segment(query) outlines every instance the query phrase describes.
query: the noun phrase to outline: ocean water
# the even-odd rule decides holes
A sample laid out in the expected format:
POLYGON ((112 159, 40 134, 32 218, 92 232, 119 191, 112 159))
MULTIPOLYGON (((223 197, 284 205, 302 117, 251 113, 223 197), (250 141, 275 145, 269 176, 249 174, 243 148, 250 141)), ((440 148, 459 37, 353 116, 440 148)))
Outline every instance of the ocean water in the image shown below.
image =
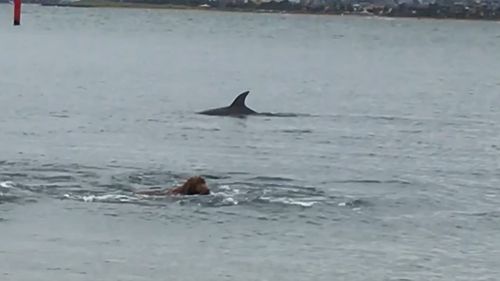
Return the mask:
POLYGON ((23 5, 22 26, 12 27, 12 5, 0 6, 0 281, 57 280, 369 280, 500 280, 500 26, 497 22, 432 20, 133 9, 78 9, 23 5), (192 175, 204 175, 213 193, 209 196, 146 198, 136 196, 133 191, 159 186, 172 187, 192 175), (219 117, 196 115, 197 111, 227 105, 244 90, 251 90, 246 102, 253 110, 285 116, 219 117))

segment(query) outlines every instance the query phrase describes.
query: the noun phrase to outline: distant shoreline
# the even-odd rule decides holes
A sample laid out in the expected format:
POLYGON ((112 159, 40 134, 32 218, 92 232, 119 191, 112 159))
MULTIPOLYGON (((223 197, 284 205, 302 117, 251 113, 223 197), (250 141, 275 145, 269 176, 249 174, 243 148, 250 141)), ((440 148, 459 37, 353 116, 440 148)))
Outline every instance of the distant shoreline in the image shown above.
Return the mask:
POLYGON ((108 1, 88 0, 82 0, 81 1, 62 3, 53 2, 55 3, 45 2, 39 3, 43 6, 73 7, 78 8, 125 8, 148 9, 182 9, 184 10, 189 9, 193 9, 208 10, 200 7, 184 5, 166 4, 157 4, 143 3, 121 2, 108 1))
POLYGON ((164 4, 140 3, 136 2, 121 2, 105 0, 84 0, 73 2, 63 2, 50 0, 39 3, 43 6, 73 7, 76 8, 123 8, 146 9, 160 9, 183 10, 217 11, 224 12, 262 13, 283 14, 321 15, 355 16, 370 17, 400 18, 427 19, 450 20, 498 21, 500 21, 500 13, 493 18, 477 17, 463 17, 447 15, 434 16, 430 15, 422 15, 414 12, 410 13, 400 14, 382 13, 382 9, 377 10, 378 13, 372 13, 365 11, 340 11, 323 10, 295 9, 281 9, 273 7, 267 9, 254 6, 250 7, 239 6, 221 7, 216 7, 205 5, 193 5, 171 4, 166 3, 164 4))

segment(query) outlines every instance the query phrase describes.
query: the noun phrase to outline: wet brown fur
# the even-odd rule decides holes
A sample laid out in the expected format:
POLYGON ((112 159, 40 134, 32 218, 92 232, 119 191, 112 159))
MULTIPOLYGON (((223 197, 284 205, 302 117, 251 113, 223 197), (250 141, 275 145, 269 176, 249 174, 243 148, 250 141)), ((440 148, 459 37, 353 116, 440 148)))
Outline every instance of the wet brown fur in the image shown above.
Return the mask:
POLYGON ((200 176, 193 176, 188 179, 182 186, 171 188, 173 189, 161 190, 148 190, 138 191, 137 194, 162 196, 160 195, 207 195, 211 193, 208 187, 204 178, 200 176))

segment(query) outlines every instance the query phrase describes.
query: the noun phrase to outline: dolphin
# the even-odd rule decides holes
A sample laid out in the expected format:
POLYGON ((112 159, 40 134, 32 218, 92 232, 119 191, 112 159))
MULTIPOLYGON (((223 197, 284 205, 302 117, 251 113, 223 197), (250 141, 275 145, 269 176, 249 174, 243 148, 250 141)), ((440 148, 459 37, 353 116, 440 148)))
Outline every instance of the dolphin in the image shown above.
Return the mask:
POLYGON ((212 109, 206 110, 197 113, 199 114, 219 116, 237 116, 254 115, 259 114, 253 110, 249 108, 245 105, 245 100, 250 91, 245 91, 237 96, 234 100, 229 106, 212 109))

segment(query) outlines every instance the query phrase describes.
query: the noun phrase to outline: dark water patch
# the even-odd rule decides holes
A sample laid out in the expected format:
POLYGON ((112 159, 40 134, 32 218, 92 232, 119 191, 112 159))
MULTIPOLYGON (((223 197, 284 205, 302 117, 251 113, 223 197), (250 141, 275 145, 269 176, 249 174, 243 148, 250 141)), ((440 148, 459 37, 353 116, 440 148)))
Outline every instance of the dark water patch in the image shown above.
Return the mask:
POLYGON ((494 211, 476 212, 472 212, 468 213, 466 212, 462 212, 456 213, 462 216, 482 217, 491 218, 500 218, 500 210, 494 210, 494 211))
POLYGON ((107 168, 109 168, 121 170, 140 170, 140 167, 131 166, 120 164, 115 164, 118 162, 114 160, 110 162, 112 163, 107 164, 106 167, 107 168))
POLYGON ((276 182, 274 181, 281 182, 293 182, 294 180, 290 178, 281 177, 263 176, 256 176, 258 177, 249 178, 250 181, 265 181, 263 182, 271 181, 276 182))
POLYGON ((25 188, 28 190, 35 193, 42 193, 48 195, 57 197, 61 196, 61 194, 71 193, 78 194, 86 194, 90 192, 90 190, 89 192, 90 187, 86 189, 84 185, 76 184, 65 185, 53 184, 47 184, 45 185, 38 185, 31 187, 25 188))
POLYGON ((286 129, 278 131, 280 132, 290 134, 308 134, 313 132, 312 130, 308 129, 286 129))
POLYGON ((233 172, 229 171, 231 172, 227 172, 227 175, 232 175, 236 176, 243 175, 247 175, 251 174, 247 172, 231 171, 233 172))
POLYGON ((98 173, 94 172, 84 171, 76 171, 75 174, 76 174, 78 178, 89 179, 95 179, 101 177, 98 173))
MULTIPOLYGON (((169 121, 168 120, 164 120, 151 118, 150 119, 146 119, 147 122, 162 123, 169 123, 169 121)), ((142 122, 144 120, 140 119, 135 120, 138 122, 142 122)))
POLYGON ((217 175, 209 174, 200 174, 200 176, 204 177, 205 179, 214 180, 218 180, 231 178, 228 176, 217 175))
POLYGON ((70 175, 46 175, 48 176, 42 175, 31 175, 30 178, 38 180, 42 180, 46 181, 50 183, 61 182, 72 182, 76 181, 76 178, 74 176, 70 175))
POLYGON ((400 130, 398 131, 402 133, 413 134, 419 134, 423 132, 423 130, 400 130))
POLYGON ((491 172, 489 171, 484 169, 482 170, 474 170, 470 172, 470 175, 477 177, 481 177, 486 175, 491 172))
POLYGON ((395 179, 391 180, 382 180, 362 179, 353 179, 351 180, 340 180, 330 182, 332 183, 352 183, 371 184, 402 184, 407 185, 412 184, 411 182, 404 180, 395 179))
POLYGON ((193 211, 195 212, 193 213, 204 215, 210 215, 210 213, 202 209, 197 209, 193 211))
POLYGON ((10 161, 8 160, 1 160, 0 162, 0 166, 17 167, 22 167, 37 163, 37 161, 27 160, 10 161))
POLYGON ((219 211, 216 213, 228 216, 240 216, 241 214, 237 212, 233 212, 229 211, 226 209, 222 210, 224 211, 219 211))
POLYGON ((322 223, 312 220, 306 220, 306 222, 304 223, 311 225, 318 226, 322 225, 322 223))
POLYGON ((62 111, 64 112, 51 112, 48 114, 52 117, 59 118, 70 118, 70 115, 66 114, 68 113, 66 112, 62 111))
POLYGON ((22 132, 22 135, 25 136, 37 136, 37 134, 32 132, 22 132))
POLYGON ((365 199, 354 199, 350 200, 347 200, 343 202, 338 203, 338 206, 344 207, 355 208, 365 207, 374 206, 374 204, 369 201, 365 199))
POLYGON ((118 217, 119 215, 115 213, 105 213, 102 215, 106 216, 113 217, 118 217))
POLYGON ((0 172, 0 175, 5 177, 16 178, 24 178, 28 177, 28 174, 20 172, 0 172))
POLYGON ((39 193, 46 192, 47 190, 44 184, 18 184, 17 183, 15 192, 22 191, 24 191, 29 192, 34 194, 39 193))
POLYGON ((36 198, 25 195, 7 194, 1 194, 0 192, 0 204, 7 203, 23 204, 28 203, 36 203, 37 201, 37 199, 36 198))
MULTIPOLYGON (((340 136, 341 139, 352 140, 364 140, 375 137, 372 135, 363 135, 359 136, 349 135, 344 135, 340 136)), ((323 144, 330 144, 333 142, 330 140, 323 140, 318 142, 318 143, 323 144)))
POLYGON ((183 130, 189 130, 200 131, 204 131, 213 132, 220 131, 222 130, 218 128, 214 128, 198 127, 191 127, 185 126, 180 128, 183 130))
POLYGON ((321 140, 316 142, 318 144, 331 144, 334 142, 331 140, 321 140))
POLYGON ((364 116, 369 119, 382 120, 390 121, 399 120, 408 120, 408 119, 397 116, 364 116))
POLYGON ((251 115, 253 116, 272 117, 280 117, 284 118, 299 117, 318 117, 316 116, 311 114, 301 113, 275 113, 267 112, 263 112, 256 115, 251 115))

